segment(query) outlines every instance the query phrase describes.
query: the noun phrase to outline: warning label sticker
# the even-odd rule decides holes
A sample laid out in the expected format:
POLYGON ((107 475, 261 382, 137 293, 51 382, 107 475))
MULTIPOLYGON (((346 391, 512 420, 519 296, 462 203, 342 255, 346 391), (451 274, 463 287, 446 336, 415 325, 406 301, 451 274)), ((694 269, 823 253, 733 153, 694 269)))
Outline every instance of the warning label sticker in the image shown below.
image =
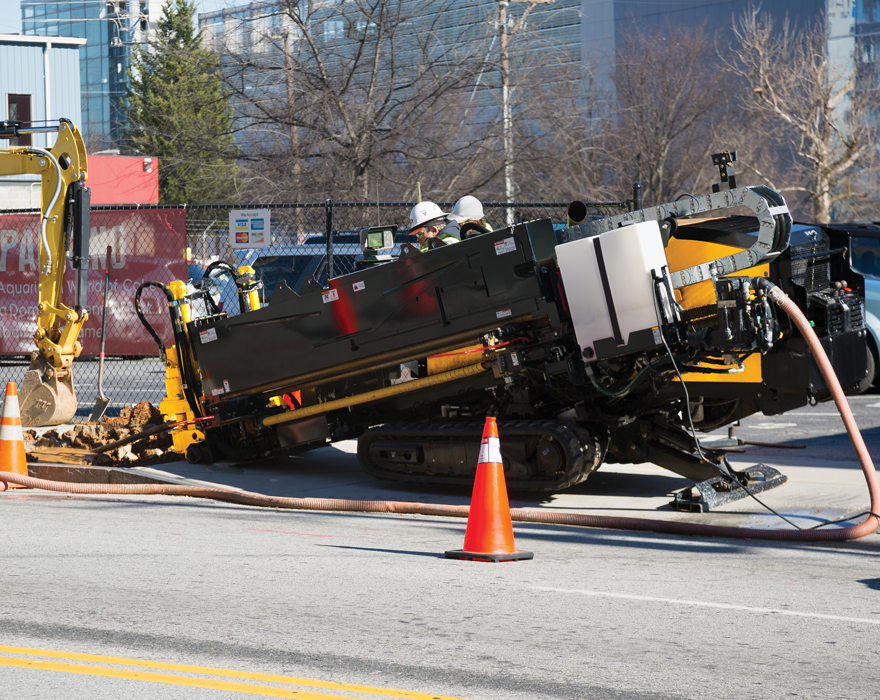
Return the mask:
POLYGON ((500 319, 502 318, 509 317, 513 314, 510 308, 502 310, 496 312, 496 318, 500 319))
POLYGON ((323 301, 325 303, 336 301, 339 297, 337 289, 331 289, 322 293, 323 301))
POLYGON ((511 237, 494 243, 496 255, 501 255, 507 253, 512 252, 516 250, 516 246, 515 239, 511 237))
POLYGON ((212 394, 213 396, 217 396, 222 394, 226 391, 223 387, 219 387, 212 390, 212 394))
POLYGON ((230 386, 228 380, 224 380, 223 383, 224 388, 226 392, 230 392, 230 386))
POLYGON ((362 280, 357 282, 353 283, 352 287, 354 292, 357 292, 362 290, 365 289, 365 284, 362 280))
POLYGON ((201 343, 204 344, 217 340, 217 334, 215 329, 211 328, 201 331, 199 334, 201 343))
POLYGON ((652 328, 653 338, 656 345, 662 344, 662 339, 660 331, 658 327, 652 328))

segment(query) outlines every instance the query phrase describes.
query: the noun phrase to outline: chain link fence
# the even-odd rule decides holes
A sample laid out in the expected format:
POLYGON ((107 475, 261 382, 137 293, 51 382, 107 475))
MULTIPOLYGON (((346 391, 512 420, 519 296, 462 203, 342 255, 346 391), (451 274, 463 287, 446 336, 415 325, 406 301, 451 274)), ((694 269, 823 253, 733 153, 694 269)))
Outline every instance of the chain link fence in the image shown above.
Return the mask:
MULTIPOLYGON (((164 369, 155 344, 137 318, 133 301, 139 284, 147 279, 162 282, 200 278, 208 264, 221 259, 235 267, 251 265, 263 283, 265 300, 282 278, 295 292, 309 274, 325 285, 328 279, 352 272, 360 251, 359 232, 364 227, 394 224, 405 230, 413 203, 338 203, 329 201, 309 204, 164 206, 93 206, 91 213, 90 261, 87 308, 90 316, 81 335, 83 354, 74 362, 74 377, 79 406, 75 420, 86 420, 98 395, 98 361, 102 337, 105 344, 104 394, 112 399, 107 414, 116 415, 122 407, 147 399, 156 406, 165 394, 164 369), (229 245, 230 211, 270 209, 272 244, 269 248, 243 249, 229 245), (106 307, 106 333, 100 332, 106 307)), ((0 380, 21 383, 31 357, 36 319, 39 249, 39 211, 0 211, 0 380)), ((567 202, 531 203, 483 203, 486 221, 495 229, 519 222, 547 217, 560 226, 566 221, 567 202)), ((143 292, 142 311, 168 346, 173 342, 165 299, 157 289, 143 292)), ((239 313, 235 284, 228 273, 213 274, 215 296, 227 314, 239 313)), ((631 205, 628 201, 588 205, 589 216, 610 216, 631 205)), ((72 305, 72 271, 68 267, 62 301, 72 305)), ((440 203, 442 210, 451 211, 453 203, 440 203)), ((398 233, 397 244, 408 239, 398 233)))

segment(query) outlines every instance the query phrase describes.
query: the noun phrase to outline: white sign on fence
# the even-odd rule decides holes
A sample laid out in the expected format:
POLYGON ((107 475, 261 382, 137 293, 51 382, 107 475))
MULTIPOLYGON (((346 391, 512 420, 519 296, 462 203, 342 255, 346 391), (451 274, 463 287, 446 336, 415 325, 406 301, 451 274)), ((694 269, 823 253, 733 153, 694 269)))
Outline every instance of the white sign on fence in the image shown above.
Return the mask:
POLYGON ((272 246, 272 239, 270 221, 270 209, 247 209, 245 210, 232 210, 229 214, 229 245, 233 248, 260 248, 272 246))

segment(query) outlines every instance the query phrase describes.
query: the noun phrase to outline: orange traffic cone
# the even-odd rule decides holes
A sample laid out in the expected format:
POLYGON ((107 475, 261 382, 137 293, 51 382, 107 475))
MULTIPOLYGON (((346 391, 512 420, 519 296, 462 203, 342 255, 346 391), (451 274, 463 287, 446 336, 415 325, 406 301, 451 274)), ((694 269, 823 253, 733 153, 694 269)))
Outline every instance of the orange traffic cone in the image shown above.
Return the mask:
POLYGON ((532 552, 516 551, 502 462, 497 426, 495 417, 487 417, 484 430, 463 549, 445 552, 446 558, 499 562, 534 558, 532 552))
MULTIPOLYGON (((5 471, 24 476, 29 476, 26 459, 16 384, 8 381, 0 424, 0 471, 5 471)), ((7 488, 27 488, 27 487, 7 482, 7 488)))

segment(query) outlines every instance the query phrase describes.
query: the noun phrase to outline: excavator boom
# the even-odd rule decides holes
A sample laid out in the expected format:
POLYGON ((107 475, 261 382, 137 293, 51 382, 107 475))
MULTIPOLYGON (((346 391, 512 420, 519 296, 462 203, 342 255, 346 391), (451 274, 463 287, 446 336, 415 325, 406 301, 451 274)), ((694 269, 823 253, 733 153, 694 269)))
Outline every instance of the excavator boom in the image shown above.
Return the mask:
POLYGON ((82 350, 79 334, 88 317, 86 307, 86 279, 88 267, 89 201, 90 190, 84 184, 87 178, 87 156, 84 142, 78 128, 70 120, 63 119, 45 126, 25 126, 19 122, 0 122, 0 139, 13 139, 29 134, 56 133, 58 138, 52 148, 22 146, 0 149, 0 175, 32 174, 41 176, 41 199, 39 241, 39 271, 37 327, 34 334, 37 349, 32 354, 32 360, 20 389, 22 424, 29 427, 58 425, 69 421, 76 412, 77 404, 74 386, 72 363, 82 350), (76 276, 74 307, 66 306, 61 300, 63 279, 71 246, 70 259, 76 276))

